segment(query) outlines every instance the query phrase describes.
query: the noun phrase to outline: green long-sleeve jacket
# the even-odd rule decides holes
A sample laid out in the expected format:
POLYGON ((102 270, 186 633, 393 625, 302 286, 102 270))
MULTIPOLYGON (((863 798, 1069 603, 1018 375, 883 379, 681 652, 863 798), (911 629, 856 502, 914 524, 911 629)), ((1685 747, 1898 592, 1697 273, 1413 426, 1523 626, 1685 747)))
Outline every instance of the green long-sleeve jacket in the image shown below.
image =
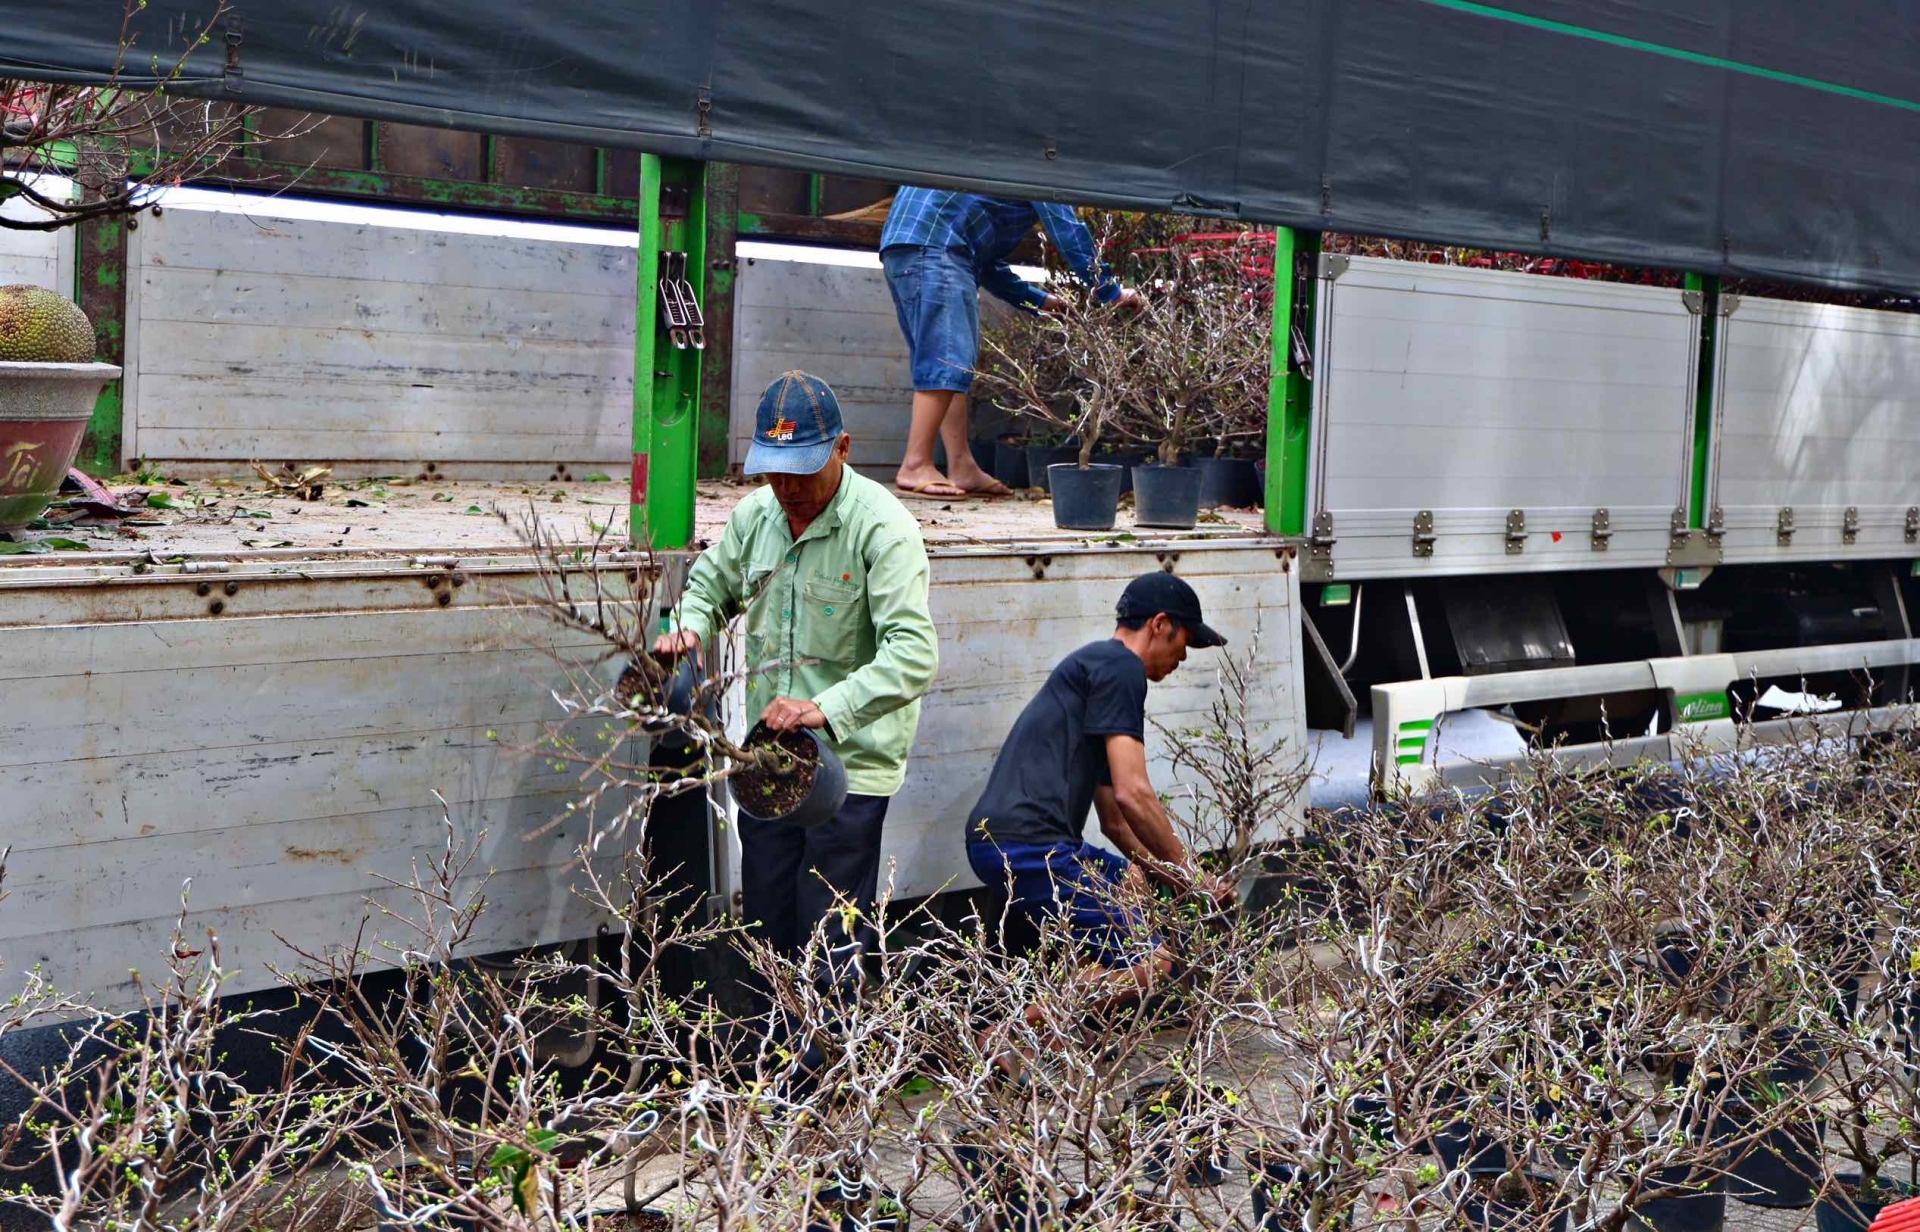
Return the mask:
POLYGON ((929 563, 917 521, 888 490, 849 468, 832 503, 796 541, 770 486, 757 489, 733 511, 720 541, 697 558, 675 617, 676 626, 708 641, 735 616, 744 612, 748 716, 755 719, 777 695, 814 700, 828 719, 828 740, 847 765, 850 792, 889 796, 899 790, 919 719, 919 700, 933 681, 938 662, 937 637, 928 605, 929 563))

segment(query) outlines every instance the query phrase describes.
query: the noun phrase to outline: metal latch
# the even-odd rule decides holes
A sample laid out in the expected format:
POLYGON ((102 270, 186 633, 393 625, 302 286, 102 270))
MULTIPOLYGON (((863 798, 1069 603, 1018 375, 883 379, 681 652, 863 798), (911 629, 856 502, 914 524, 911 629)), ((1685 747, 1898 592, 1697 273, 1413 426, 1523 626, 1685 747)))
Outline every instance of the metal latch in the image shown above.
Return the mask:
POLYGON ((1920 506, 1907 508, 1904 528, 1905 534, 1905 540, 1910 543, 1920 541, 1920 506))
POLYGON ((243 93, 244 71, 241 61, 241 49, 244 37, 239 14, 228 14, 224 23, 225 60, 223 71, 223 89, 225 93, 237 95, 243 93))
POLYGON ((1413 521, 1412 553, 1415 558, 1431 558, 1434 553, 1434 547, 1437 537, 1434 528, 1434 518, 1431 510, 1422 510, 1417 512, 1413 521))
POLYGON ((1515 509, 1509 511, 1506 518, 1506 554, 1515 555, 1523 553, 1528 534, 1526 530, 1526 518, 1523 510, 1515 509))
POLYGON ((659 272, 658 286, 661 318, 665 323, 671 343, 677 349, 704 350, 704 318, 687 275, 687 254, 683 251, 661 251, 659 255, 659 272))
POLYGON ((1845 511, 1843 518, 1842 534, 1843 544, 1852 545, 1856 543, 1860 526, 1860 520, 1858 508, 1849 506, 1845 511))
POLYGON ((1334 535, 1334 520, 1331 511, 1321 510, 1314 515, 1308 540, 1308 553, 1310 561, 1325 566, 1325 572, 1330 577, 1332 568, 1332 549, 1337 541, 1334 535))
POLYGON ((1794 533, 1794 513, 1792 507, 1784 507, 1779 510, 1776 519, 1776 540, 1778 545, 1784 547, 1791 546, 1794 533))
POLYGON ((1591 525, 1591 546, 1593 551, 1602 552, 1609 550, 1609 541, 1613 534, 1610 524, 1610 515, 1609 510, 1602 508, 1596 510, 1592 516, 1591 525))
POLYGON ((1717 541, 1725 535, 1725 519, 1724 510, 1718 506, 1714 506, 1710 512, 1706 532, 1709 538, 1717 541))
POLYGON ((1686 511, 1681 508, 1677 507, 1671 512, 1669 521, 1670 537, 1673 547, 1684 547, 1690 539, 1690 534, 1687 524, 1686 511))

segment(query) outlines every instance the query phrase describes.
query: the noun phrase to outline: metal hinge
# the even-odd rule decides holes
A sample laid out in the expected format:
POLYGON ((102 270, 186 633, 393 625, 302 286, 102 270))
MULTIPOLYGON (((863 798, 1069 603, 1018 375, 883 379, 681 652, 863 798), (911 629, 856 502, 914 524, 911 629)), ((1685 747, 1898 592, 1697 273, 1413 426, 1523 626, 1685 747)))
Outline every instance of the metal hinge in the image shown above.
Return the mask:
POLYGON ((1350 258, 1343 254, 1333 254, 1321 253, 1318 262, 1318 277, 1323 280, 1336 281, 1347 272, 1350 266, 1350 258))
POLYGON ((1717 541, 1725 535, 1725 518, 1724 511, 1720 506, 1715 506, 1711 509, 1706 529, 1706 533, 1709 538, 1717 541))
POLYGON ((1859 512, 1857 507, 1848 507, 1845 511, 1843 518, 1842 534, 1843 544, 1852 545, 1856 543, 1860 526, 1859 512))
POLYGON ((243 32, 240 15, 229 13, 224 22, 224 38, 226 49, 223 76, 223 89, 226 93, 237 95, 242 93, 244 73, 240 58, 243 32))
POLYGON ((1437 537, 1434 530, 1434 518, 1431 510, 1422 510, 1417 512, 1413 521, 1412 553, 1415 558, 1431 558, 1434 553, 1434 547, 1437 537))
POLYGON ((1906 542, 1913 542, 1920 541, 1920 506, 1907 508, 1904 527, 1906 542))
POLYGON ((1606 508, 1596 509, 1592 516, 1590 537, 1592 551, 1603 552, 1609 549, 1609 542, 1613 534, 1610 524, 1610 513, 1606 508))
POLYGON ((1332 576, 1332 549, 1337 541, 1334 535, 1334 519, 1330 511, 1322 510, 1314 515, 1308 540, 1308 556, 1310 561, 1323 567, 1325 576, 1332 576))
POLYGON ((1526 530, 1526 517, 1523 510, 1515 509, 1507 513, 1505 535, 1507 555, 1517 555, 1523 553, 1528 534, 1526 530))
POLYGON ((1684 509, 1676 507, 1670 514, 1670 538, 1675 546, 1682 546, 1687 542, 1690 536, 1684 509))
POLYGON ((1794 513, 1792 507, 1783 507, 1778 511, 1776 519, 1776 541, 1778 545, 1784 547, 1791 546, 1794 533, 1794 513))

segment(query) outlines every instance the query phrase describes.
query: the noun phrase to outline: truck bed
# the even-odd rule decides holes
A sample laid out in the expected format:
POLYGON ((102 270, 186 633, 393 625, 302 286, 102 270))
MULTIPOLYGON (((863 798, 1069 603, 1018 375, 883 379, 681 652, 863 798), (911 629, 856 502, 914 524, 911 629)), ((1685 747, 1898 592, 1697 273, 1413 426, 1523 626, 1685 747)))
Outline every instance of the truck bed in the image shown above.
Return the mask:
MULTIPOLYGON (((258 479, 109 485, 117 500, 136 511, 129 518, 95 518, 19 534, 28 545, 57 538, 87 545, 84 551, 59 547, 0 557, 0 569, 163 561, 178 557, 268 561, 292 559, 374 560, 427 554, 467 556, 524 551, 526 522, 536 516, 552 539, 567 544, 625 543, 629 512, 625 482, 528 483, 438 482, 402 478, 328 483, 318 501, 276 491, 258 479)), ((945 502, 906 500, 920 520, 930 548, 1126 540, 1128 534, 1143 539, 1239 538, 1262 530, 1258 510, 1221 510, 1190 532, 1133 530, 1126 508, 1110 533, 1063 532, 1053 527, 1050 502, 1031 494, 1004 499, 945 502)), ((733 506, 752 489, 745 481, 699 484, 695 531, 700 542, 716 538, 733 506)))

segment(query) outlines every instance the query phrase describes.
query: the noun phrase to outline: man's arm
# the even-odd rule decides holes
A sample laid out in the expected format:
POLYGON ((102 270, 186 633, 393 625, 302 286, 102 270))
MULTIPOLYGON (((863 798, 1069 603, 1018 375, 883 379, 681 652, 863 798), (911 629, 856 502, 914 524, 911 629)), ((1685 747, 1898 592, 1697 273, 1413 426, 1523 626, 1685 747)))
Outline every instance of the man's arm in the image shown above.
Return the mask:
POLYGON ((672 617, 674 629, 656 640, 656 653, 677 653, 706 644, 737 614, 740 604, 741 561, 745 550, 745 535, 739 526, 740 518, 738 510, 730 517, 719 542, 702 552, 692 566, 685 589, 672 617), (692 645, 684 638, 681 634, 691 635, 692 645))
POLYGON ((1035 311, 1042 309, 1050 296, 1044 289, 1019 277, 1005 261, 995 263, 981 274, 980 285, 989 292, 1017 309, 1035 311))
POLYGON ((924 544, 916 533, 895 539, 868 562, 867 583, 868 612, 875 632, 875 658, 813 699, 836 738, 843 738, 923 696, 931 684, 938 667, 938 641, 928 602, 929 566, 924 544))
POLYGON ((1187 850, 1173 829, 1172 824, 1149 777, 1143 741, 1131 735, 1108 735, 1105 740, 1112 787, 1096 789, 1096 809, 1102 793, 1110 791, 1118 820, 1126 829, 1134 850, 1110 826, 1105 812, 1101 812, 1102 830, 1128 858, 1140 864, 1149 875, 1179 892, 1194 887, 1200 879, 1187 850))
POLYGON ((1080 280, 1094 291, 1099 302, 1110 304, 1122 299, 1124 291, 1109 269, 1099 259, 1096 242, 1090 231, 1070 207, 1054 203, 1034 202, 1034 207, 1050 239, 1080 280))

